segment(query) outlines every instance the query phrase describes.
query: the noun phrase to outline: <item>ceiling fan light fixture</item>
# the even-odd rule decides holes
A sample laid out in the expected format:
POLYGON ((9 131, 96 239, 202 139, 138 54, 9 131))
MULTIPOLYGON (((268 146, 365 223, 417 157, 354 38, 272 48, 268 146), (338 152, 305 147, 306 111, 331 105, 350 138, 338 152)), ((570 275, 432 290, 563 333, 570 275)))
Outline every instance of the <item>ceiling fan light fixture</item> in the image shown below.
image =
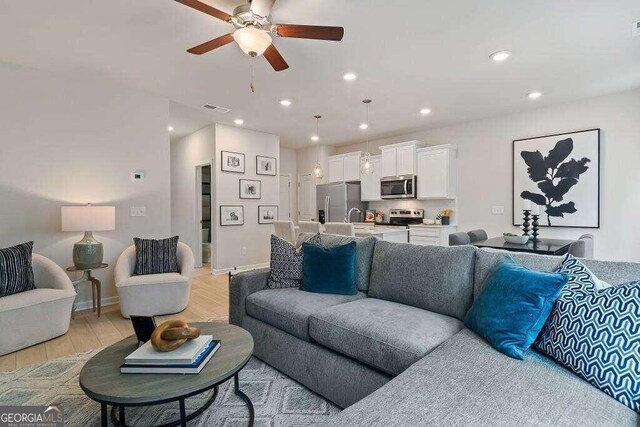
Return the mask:
POLYGON ((269 33, 254 27, 245 27, 236 30, 233 34, 233 37, 244 53, 252 57, 261 56, 272 43, 272 39, 269 33))

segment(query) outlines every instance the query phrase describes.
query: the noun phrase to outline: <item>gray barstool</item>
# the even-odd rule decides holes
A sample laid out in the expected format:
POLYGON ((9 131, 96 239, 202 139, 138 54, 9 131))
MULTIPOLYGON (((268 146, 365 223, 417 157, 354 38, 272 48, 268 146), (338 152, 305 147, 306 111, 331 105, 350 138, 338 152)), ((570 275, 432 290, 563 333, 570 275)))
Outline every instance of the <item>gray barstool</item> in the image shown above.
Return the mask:
POLYGON ((457 232, 449 235, 449 246, 468 245, 471 243, 469 236, 466 232, 457 232))
POLYGON ((476 229, 478 230, 472 230, 467 233, 469 237, 471 243, 487 240, 488 236, 485 230, 481 229, 476 229))
POLYGON ((594 252, 594 236, 591 234, 583 234, 578 240, 574 242, 569 246, 568 253, 576 257, 592 259, 594 252))

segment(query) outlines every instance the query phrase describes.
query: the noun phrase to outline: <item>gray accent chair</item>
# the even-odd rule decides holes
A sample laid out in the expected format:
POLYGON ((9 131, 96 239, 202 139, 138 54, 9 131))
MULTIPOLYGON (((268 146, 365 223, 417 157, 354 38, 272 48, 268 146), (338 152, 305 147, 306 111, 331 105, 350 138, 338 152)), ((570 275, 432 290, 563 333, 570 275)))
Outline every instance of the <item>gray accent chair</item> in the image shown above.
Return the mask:
MULTIPOLYGON (((446 247, 426 246, 353 238, 356 242, 356 266, 359 294, 351 296, 308 293, 299 289, 267 289, 268 270, 239 273, 230 282, 230 322, 248 330, 254 338, 254 355, 293 379, 345 409, 329 421, 332 426, 445 425, 597 425, 638 426, 640 415, 578 377, 549 358, 533 350, 527 352, 524 361, 514 360, 500 353, 463 325, 464 316, 481 290, 486 278, 506 254, 481 250, 471 246, 446 247)), ((585 260, 585 265, 599 277, 613 285, 640 278, 640 264, 585 260)), ((516 262, 535 270, 552 271, 560 264, 560 257, 510 253, 516 262)), ((323 243, 330 244, 349 237, 322 235, 323 243)))
POLYGON ((469 245, 471 243, 470 240, 469 235, 465 232, 457 232, 455 233, 451 233, 449 236, 449 246, 469 245))
POLYGON ((594 249, 594 236, 591 234, 584 234, 576 241, 569 246, 568 252, 575 257, 593 259, 594 249))
POLYGON ((488 236, 485 230, 481 229, 476 229, 478 230, 472 230, 467 233, 469 237, 471 243, 474 243, 480 241, 487 240, 488 236))

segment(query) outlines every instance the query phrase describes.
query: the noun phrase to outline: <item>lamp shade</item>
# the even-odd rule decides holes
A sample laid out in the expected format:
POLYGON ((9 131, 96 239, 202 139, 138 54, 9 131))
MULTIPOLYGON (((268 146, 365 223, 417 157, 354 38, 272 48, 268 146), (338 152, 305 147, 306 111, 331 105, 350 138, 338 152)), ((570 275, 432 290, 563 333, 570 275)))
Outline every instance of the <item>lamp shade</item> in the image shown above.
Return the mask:
POLYGON ((234 39, 243 51, 244 52, 252 57, 262 55, 265 51, 272 43, 272 39, 270 35, 264 31, 253 27, 244 27, 246 28, 237 29, 233 34, 234 39))
POLYGON ((115 230, 115 206, 95 206, 87 205, 85 206, 65 206, 61 208, 62 231, 106 231, 115 230))

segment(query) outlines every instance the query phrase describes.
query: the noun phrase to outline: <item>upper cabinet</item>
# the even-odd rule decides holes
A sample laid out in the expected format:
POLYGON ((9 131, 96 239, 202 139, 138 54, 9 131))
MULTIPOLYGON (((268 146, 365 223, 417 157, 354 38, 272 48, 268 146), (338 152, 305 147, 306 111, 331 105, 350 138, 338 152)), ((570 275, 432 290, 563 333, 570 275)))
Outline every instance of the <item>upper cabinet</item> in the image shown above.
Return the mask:
POLYGON ((329 183, 349 182, 360 181, 359 163, 360 163, 361 152, 355 152, 332 156, 329 156, 329 183))
POLYGON ((373 167, 373 172, 370 174, 361 174, 360 178, 361 182, 361 201, 381 201, 381 195, 380 180, 382 176, 382 160, 380 155, 376 156, 371 156, 371 163, 373 167))
POLYGON ((455 198, 457 180, 456 177, 456 148, 451 145, 443 145, 439 146, 425 147, 417 150, 417 199, 444 198, 455 198))
POLYGON ((411 141, 407 142, 380 147, 381 153, 381 167, 382 173, 381 177, 390 177, 404 175, 412 175, 416 174, 416 149, 423 144, 418 141, 411 141))

